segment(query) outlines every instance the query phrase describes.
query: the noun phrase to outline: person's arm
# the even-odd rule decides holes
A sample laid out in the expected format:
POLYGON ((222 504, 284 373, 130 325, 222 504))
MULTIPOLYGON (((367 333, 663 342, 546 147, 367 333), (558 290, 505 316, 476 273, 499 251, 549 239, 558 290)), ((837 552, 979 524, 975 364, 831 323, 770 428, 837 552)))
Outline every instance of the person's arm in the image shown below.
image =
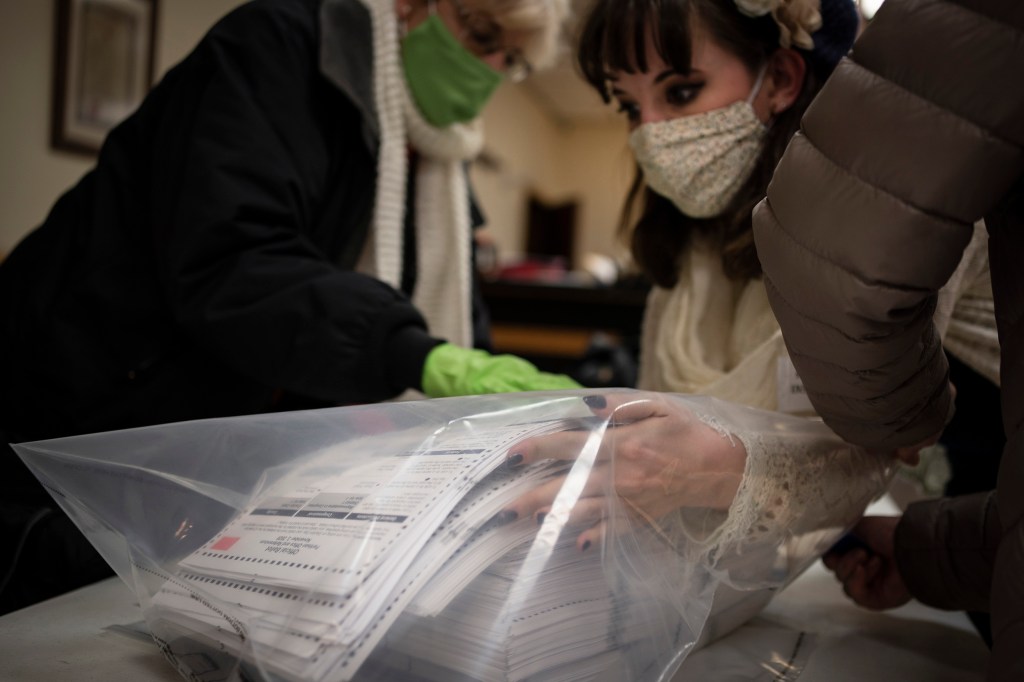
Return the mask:
POLYGON ((505 463, 512 468, 526 467, 547 460, 576 460, 575 474, 546 481, 505 508, 504 518, 536 517, 539 521, 554 511, 566 488, 582 483, 567 520, 577 531, 576 547, 584 551, 603 542, 609 532, 620 533, 632 526, 609 520, 621 512, 661 534, 691 566, 707 566, 743 589, 783 585, 824 552, 840 530, 852 526, 870 501, 885 491, 893 469, 888 458, 843 443, 828 428, 815 421, 765 411, 700 396, 633 391, 583 397, 596 417, 609 420, 597 443, 587 430, 564 431, 523 440, 510 446, 505 463))
POLYGON ((522 359, 492 356, 446 344, 428 333, 425 321, 405 295, 377 279, 339 267, 341 244, 362 240, 372 209, 376 161, 363 142, 363 114, 319 72, 318 28, 312 3, 260 2, 243 6, 216 26, 193 54, 161 84, 169 107, 155 114, 153 234, 164 293, 177 325, 190 340, 240 374, 291 393, 337 403, 368 402, 390 398, 408 388, 421 389, 432 396, 577 387, 569 378, 544 374, 522 359))
POLYGON ((1024 70, 1024 54, 1019 45, 1022 16, 1017 2, 991 0, 964 4, 939 0, 910 0, 886 4, 855 46, 852 59, 842 62, 804 117, 803 132, 793 139, 777 170, 766 199, 755 211, 754 233, 770 299, 792 357, 815 408, 835 431, 851 442, 890 449, 917 443, 940 432, 952 411, 946 362, 931 319, 936 293, 953 272, 972 233, 972 223, 995 207, 1024 169, 1024 89, 1012 85, 1024 70))
MULTIPOLYGON (((943 429, 952 406, 946 363, 931 317, 936 292, 956 268, 976 220, 996 209, 1024 172, 1024 89, 1017 84, 1024 69, 1024 6, 1014 0, 905 0, 886 4, 808 110, 801 134, 793 139, 754 218, 754 234, 772 306, 812 403, 828 424, 848 441, 890 450, 927 440, 943 429)), ((941 500, 910 506, 895 532, 895 555, 910 593, 927 603, 948 606, 951 598, 973 605, 982 604, 992 571, 993 511, 983 497, 957 504, 957 534, 972 537, 969 545, 949 533, 941 500), (984 577, 969 586, 966 575, 984 577), (954 542, 968 551, 954 551, 954 542)))
POLYGON ((316 234, 315 229, 352 229, 351 224, 323 227, 317 222, 332 193, 348 193, 353 211, 369 212, 346 187, 330 185, 341 178, 332 166, 349 154, 367 158, 366 174, 377 172, 360 143, 359 118, 346 100, 320 77, 316 16, 299 3, 255 3, 239 9, 220 22, 184 63, 171 72, 163 87, 172 88, 177 101, 163 110, 153 140, 154 187, 152 222, 164 294, 179 327, 196 344, 238 372, 273 387, 333 402, 360 402, 390 398, 418 378, 423 358, 438 341, 429 338, 421 316, 401 293, 372 278, 337 267, 323 245, 337 242, 336 237, 316 234), (396 356, 415 366, 401 377, 402 364, 387 361, 396 356))
POLYGON ((913 596, 930 606, 951 610, 989 611, 992 569, 1002 536, 996 498, 991 492, 918 502, 911 505, 903 517, 865 516, 851 531, 849 543, 839 543, 823 557, 825 566, 834 572, 849 597, 862 606, 875 610, 895 608, 909 601, 911 593, 907 583, 911 583, 913 596), (956 562, 947 561, 951 547, 956 552, 956 562))

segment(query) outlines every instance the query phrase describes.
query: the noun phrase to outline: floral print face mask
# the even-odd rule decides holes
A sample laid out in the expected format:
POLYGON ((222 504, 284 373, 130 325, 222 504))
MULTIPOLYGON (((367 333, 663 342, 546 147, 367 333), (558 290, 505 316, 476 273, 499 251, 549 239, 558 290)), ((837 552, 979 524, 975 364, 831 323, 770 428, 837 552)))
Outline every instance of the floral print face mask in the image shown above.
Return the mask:
POLYGON ((758 118, 751 104, 759 91, 766 71, 763 67, 748 98, 724 107, 699 114, 643 124, 631 133, 629 143, 649 187, 655 192, 671 200, 682 213, 694 218, 709 218, 720 214, 734 197, 751 172, 763 147, 768 128, 758 118))

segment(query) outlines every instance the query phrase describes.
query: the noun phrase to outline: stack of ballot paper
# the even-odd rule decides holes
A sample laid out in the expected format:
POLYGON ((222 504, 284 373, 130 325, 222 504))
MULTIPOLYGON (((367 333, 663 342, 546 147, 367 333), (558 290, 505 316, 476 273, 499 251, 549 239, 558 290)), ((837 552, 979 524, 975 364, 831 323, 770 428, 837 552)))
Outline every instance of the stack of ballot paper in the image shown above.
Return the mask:
MULTIPOLYGON (((582 392, 467 397, 203 420, 16 445, 19 455, 137 596, 151 634, 169 659, 189 680, 265 682, 662 681, 670 678, 690 651, 747 621, 858 519, 872 496, 885 489, 893 472, 889 458, 848 447, 821 424, 699 397, 635 393, 687 424, 693 418, 746 447, 748 463, 736 502, 728 509, 669 506, 653 519, 633 499, 616 494, 628 486, 635 423, 595 415, 582 392), (523 514, 542 506, 543 518, 508 518, 510 506, 523 514), (520 446, 528 465, 505 465, 520 446), (528 493, 543 501, 521 507, 512 503, 528 493), (588 547, 579 534, 599 521, 588 547), (554 457, 538 462, 531 453, 554 457)), ((679 438, 679 454, 691 454, 690 443, 679 438)), ((666 433, 677 433, 673 416, 666 433)))
MULTIPOLYGON (((568 470, 565 462, 544 462, 515 471, 503 465, 510 446, 524 438, 587 425, 583 421, 560 419, 518 423, 448 426, 424 440, 422 430, 361 439, 340 445, 350 463, 353 455, 365 451, 364 463, 338 471, 336 449, 330 449, 308 465, 276 481, 208 542, 184 558, 150 603, 149 618, 187 634, 191 641, 244 661, 269 680, 359 680, 367 670, 388 669, 385 679, 569 680, 592 679, 621 665, 615 653, 628 645, 615 625, 630 618, 608 584, 599 551, 579 552, 573 533, 562 533, 554 516, 541 527, 531 518, 504 523, 499 512, 515 498, 568 470)), ((631 628, 632 640, 645 637, 644 627, 631 628)))
MULTIPOLYGON (((198 682, 267 682, 660 681, 669 679, 690 651, 744 623, 856 522, 871 498, 886 489, 894 469, 890 458, 849 447, 821 423, 753 410, 706 397, 635 392, 637 399, 658 407, 649 418, 659 447, 677 447, 681 457, 701 454, 677 427, 694 419, 746 449, 747 466, 736 500, 729 509, 656 505, 671 510, 652 519, 634 499, 617 494, 630 488, 638 426, 590 410, 587 391, 570 391, 430 400, 193 421, 14 445, 28 467, 136 595, 155 642, 186 678, 198 682), (544 438, 532 446, 554 458, 509 468, 505 460, 529 438, 544 438), (539 498, 544 517, 511 519, 505 511, 528 492, 539 498), (595 532, 587 549, 579 533, 593 527, 595 532)), ((646 496, 687 469, 680 458, 644 488, 646 496)))
POLYGON ((595 679, 590 667, 595 658, 618 649, 614 625, 622 617, 605 579, 599 554, 580 554, 570 537, 556 546, 550 560, 538 575, 524 576, 525 548, 508 553, 467 586, 441 611, 431 616, 415 615, 411 608, 403 614, 381 657, 395 664, 403 664, 419 676, 440 681, 464 677, 490 680, 542 678, 548 680, 572 680, 595 679), (529 583, 529 592, 517 599, 516 590, 529 583), (408 658, 394 658, 399 652, 408 658))

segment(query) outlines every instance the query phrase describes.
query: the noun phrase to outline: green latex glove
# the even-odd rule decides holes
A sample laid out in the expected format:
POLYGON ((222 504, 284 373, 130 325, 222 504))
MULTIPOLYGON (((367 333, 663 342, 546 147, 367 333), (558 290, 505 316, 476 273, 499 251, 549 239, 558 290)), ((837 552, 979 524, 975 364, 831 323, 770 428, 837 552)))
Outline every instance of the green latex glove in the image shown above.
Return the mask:
POLYGON ((445 343, 434 348, 427 356, 422 375, 422 385, 424 393, 431 397, 440 397, 540 390, 561 390, 582 388, 579 384, 567 376, 541 372, 530 362, 511 355, 493 355, 481 350, 469 349, 445 343))

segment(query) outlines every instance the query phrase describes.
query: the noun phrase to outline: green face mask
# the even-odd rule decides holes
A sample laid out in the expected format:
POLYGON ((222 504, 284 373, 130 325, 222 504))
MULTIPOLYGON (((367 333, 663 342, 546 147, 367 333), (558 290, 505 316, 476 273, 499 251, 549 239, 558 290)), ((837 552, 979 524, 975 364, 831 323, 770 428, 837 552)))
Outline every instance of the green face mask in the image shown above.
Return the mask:
POLYGON ((501 75, 467 50, 451 33, 437 15, 431 15, 423 22, 408 32, 402 42, 402 55, 406 77, 414 100, 425 119, 435 127, 445 127, 454 123, 472 120, 477 116, 501 81, 501 75))

